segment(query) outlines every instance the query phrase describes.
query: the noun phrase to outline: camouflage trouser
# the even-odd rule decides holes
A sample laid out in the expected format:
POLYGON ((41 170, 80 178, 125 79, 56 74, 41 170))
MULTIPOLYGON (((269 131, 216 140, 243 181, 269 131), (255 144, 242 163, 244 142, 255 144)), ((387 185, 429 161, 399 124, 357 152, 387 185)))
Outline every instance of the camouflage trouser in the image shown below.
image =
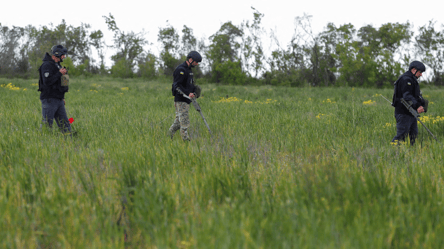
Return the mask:
POLYGON ((184 102, 175 102, 176 115, 175 118, 174 122, 170 128, 169 131, 169 135, 170 135, 172 139, 176 131, 180 129, 180 133, 183 140, 190 140, 188 133, 188 128, 190 123, 189 118, 189 104, 188 104, 184 102))

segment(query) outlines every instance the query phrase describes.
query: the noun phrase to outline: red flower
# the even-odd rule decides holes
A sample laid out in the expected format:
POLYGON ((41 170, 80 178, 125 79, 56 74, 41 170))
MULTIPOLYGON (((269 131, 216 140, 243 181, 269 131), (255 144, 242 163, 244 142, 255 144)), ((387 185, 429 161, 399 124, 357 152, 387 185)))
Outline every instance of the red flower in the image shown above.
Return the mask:
POLYGON ((69 118, 69 122, 71 125, 74 121, 74 120, 71 116, 71 118, 69 118))

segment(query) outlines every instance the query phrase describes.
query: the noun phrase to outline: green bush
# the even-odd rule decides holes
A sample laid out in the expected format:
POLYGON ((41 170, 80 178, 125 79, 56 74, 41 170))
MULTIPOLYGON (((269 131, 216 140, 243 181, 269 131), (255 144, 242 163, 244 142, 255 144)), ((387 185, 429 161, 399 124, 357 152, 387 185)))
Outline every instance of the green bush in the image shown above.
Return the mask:
POLYGON ((138 76, 141 77, 151 79, 156 78, 158 74, 157 75, 156 64, 156 58, 155 56, 150 54, 151 55, 148 55, 145 61, 138 64, 139 69, 138 72, 138 76))
POLYGON ((213 75, 215 81, 234 85, 244 85, 247 80, 247 75, 242 71, 241 64, 240 62, 225 61, 225 62, 220 63, 215 66, 215 71, 213 75))
POLYGON ((87 69, 89 64, 89 60, 85 60, 85 62, 76 66, 74 64, 71 58, 67 56, 61 64, 63 66, 69 69, 68 74, 71 76, 78 76, 82 75, 87 77, 91 75, 86 69, 87 69))
POLYGON ((124 59, 119 59, 111 68, 111 76, 115 78, 133 78, 134 76, 134 74, 128 62, 124 59))

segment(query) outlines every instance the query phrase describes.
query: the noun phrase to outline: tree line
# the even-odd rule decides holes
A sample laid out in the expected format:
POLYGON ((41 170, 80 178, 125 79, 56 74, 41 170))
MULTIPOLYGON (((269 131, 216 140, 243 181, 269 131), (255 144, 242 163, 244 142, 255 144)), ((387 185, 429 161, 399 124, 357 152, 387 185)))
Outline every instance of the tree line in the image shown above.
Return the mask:
POLYGON ((414 58, 426 63, 430 77, 423 80, 430 84, 444 85, 444 26, 439 30, 435 28, 436 24, 433 20, 415 30, 411 23, 387 23, 378 28, 370 25, 358 28, 351 24, 336 26, 329 22, 321 33, 313 33, 311 26, 311 16, 306 15, 295 18, 295 29, 289 44, 281 44, 273 30, 267 32, 261 25, 264 15, 252 7, 253 18, 236 25, 229 21, 222 24, 219 30, 207 38, 197 38, 193 33, 193 29, 185 25, 180 30, 168 24, 158 30, 157 41, 161 48, 160 54, 156 55, 145 47, 153 44, 147 40, 144 32, 124 31, 119 28, 113 15, 103 16, 105 22, 113 35, 112 45, 106 45, 102 30, 93 30, 89 24, 82 24, 77 27, 68 24, 63 20, 60 24, 37 27, 30 25, 23 27, 9 27, 0 25, 0 77, 37 77, 37 70, 45 53, 49 51, 54 44, 61 44, 69 49, 69 57, 62 63, 70 69, 69 75, 87 77, 95 75, 107 75, 120 78, 130 78, 139 77, 149 79, 171 76, 176 66, 185 60, 187 53, 192 50, 198 50, 204 57, 204 63, 196 69, 195 77, 210 82, 239 85, 248 84, 263 84, 289 86, 333 86, 388 87, 392 84, 414 58), (109 68, 105 67, 105 53, 108 47, 115 53, 110 57, 113 65, 109 68), (269 38, 268 43, 272 45, 269 53, 264 48, 264 37, 269 38))

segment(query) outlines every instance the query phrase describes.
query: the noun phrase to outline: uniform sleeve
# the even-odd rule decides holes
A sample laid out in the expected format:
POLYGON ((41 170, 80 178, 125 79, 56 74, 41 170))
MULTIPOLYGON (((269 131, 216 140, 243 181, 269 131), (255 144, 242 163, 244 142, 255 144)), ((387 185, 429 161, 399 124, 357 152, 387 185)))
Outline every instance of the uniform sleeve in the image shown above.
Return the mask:
POLYGON ((416 84, 407 79, 403 78, 399 81, 399 87, 401 88, 402 98, 403 98, 407 101, 412 101, 413 105, 413 107, 417 106, 418 102, 414 97, 413 95, 414 91, 414 87, 413 84, 416 84))
POLYGON ((185 70, 184 70, 179 67, 176 70, 174 73, 174 84, 181 89, 181 90, 184 94, 188 95, 191 93, 187 90, 186 90, 187 76, 188 75, 185 70))
POLYGON ((56 84, 59 79, 60 81, 60 79, 62 75, 63 74, 58 71, 55 73, 54 73, 55 71, 51 65, 49 64, 43 64, 41 70, 43 82, 44 85, 49 86, 56 84))

